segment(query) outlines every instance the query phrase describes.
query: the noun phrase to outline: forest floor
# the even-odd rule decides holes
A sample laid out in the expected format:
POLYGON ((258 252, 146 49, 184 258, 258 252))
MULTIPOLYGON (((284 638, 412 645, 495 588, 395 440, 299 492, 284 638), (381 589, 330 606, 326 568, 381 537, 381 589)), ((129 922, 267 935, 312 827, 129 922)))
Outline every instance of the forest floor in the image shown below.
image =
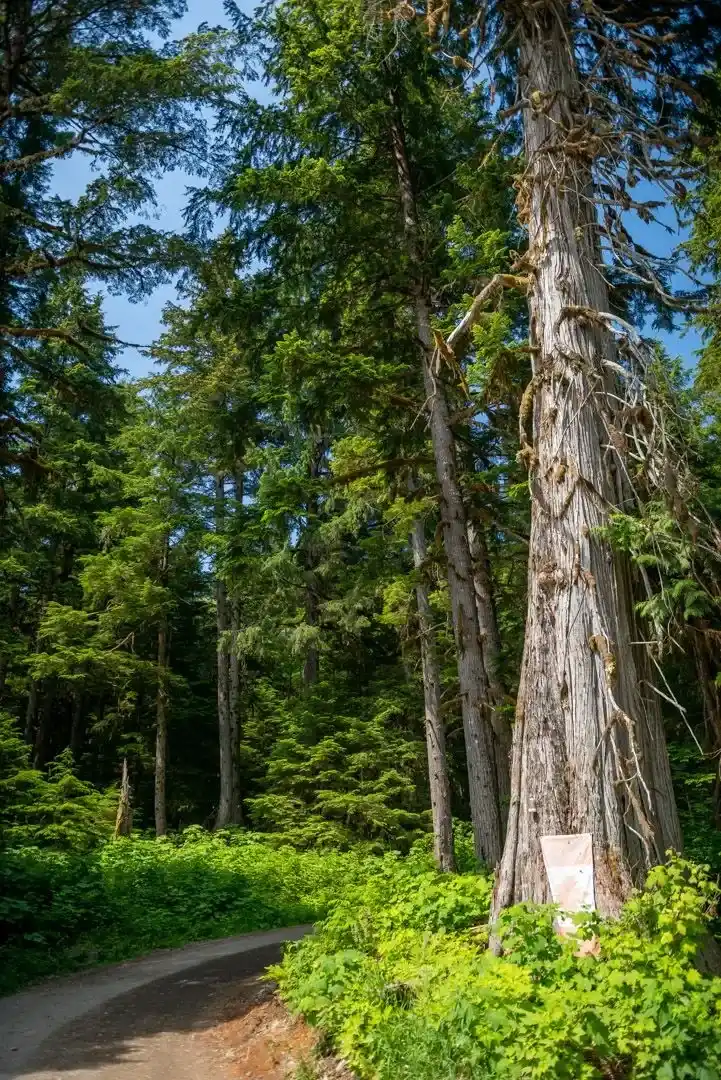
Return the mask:
POLYGON ((316 1036, 304 1024, 289 1017, 261 976, 266 966, 279 960, 282 942, 302 935, 308 928, 300 927, 282 931, 261 932, 154 954, 140 960, 48 982, 10 998, 0 1000, 0 1080, 286 1080, 313 1051, 316 1036))

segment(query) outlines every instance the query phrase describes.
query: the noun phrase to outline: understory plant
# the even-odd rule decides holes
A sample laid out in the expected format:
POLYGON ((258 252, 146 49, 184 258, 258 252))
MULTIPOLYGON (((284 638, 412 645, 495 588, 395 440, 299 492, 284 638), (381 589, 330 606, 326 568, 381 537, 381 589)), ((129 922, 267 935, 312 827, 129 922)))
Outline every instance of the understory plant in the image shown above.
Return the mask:
POLYGON ((452 1078, 525 1080, 711 1080, 721 1075, 721 979, 701 975, 696 962, 704 948, 717 893, 704 868, 677 858, 649 873, 645 889, 632 896, 616 921, 583 916, 574 937, 564 940, 554 932, 554 907, 521 905, 504 912, 498 927, 504 955, 496 956, 487 947, 487 920, 491 883, 487 876, 472 873, 448 878, 409 862, 383 861, 383 870, 364 884, 348 891, 313 937, 288 948, 283 962, 274 972, 287 1004, 329 1035, 336 1048, 362 1080, 448 1080, 452 1078))
POLYGON ((182 945, 190 941, 311 922, 327 913, 331 900, 364 873, 364 863, 374 864, 352 853, 298 852, 289 847, 273 847, 264 838, 238 830, 209 834, 197 826, 174 838, 139 838, 112 840, 90 851, 22 846, 0 851, 0 993, 7 993, 43 976, 74 970, 91 964, 124 960, 156 948, 182 945))

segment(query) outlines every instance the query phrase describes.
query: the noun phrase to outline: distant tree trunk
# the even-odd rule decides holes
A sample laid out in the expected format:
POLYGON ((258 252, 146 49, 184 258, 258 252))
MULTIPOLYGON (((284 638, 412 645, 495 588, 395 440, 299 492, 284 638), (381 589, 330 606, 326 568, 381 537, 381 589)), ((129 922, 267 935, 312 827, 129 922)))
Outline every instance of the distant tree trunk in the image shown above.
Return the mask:
MULTIPOLYGON (((317 578, 318 556, 315 547, 315 535, 318 512, 318 500, 313 486, 316 479, 320 476, 325 452, 325 441, 321 435, 314 433, 309 472, 309 478, 311 482, 311 494, 307 502, 308 528, 304 553, 304 560, 306 581, 305 592, 305 618, 306 626, 317 628, 320 609, 317 578)), ((309 690, 318 680, 319 658, 317 645, 313 641, 307 649, 303 669, 303 687, 309 690)))
POLYGON ((718 683, 719 664, 705 625, 691 626, 689 633, 701 697, 704 722, 704 740, 706 753, 714 760, 716 772, 712 797, 714 819, 717 828, 721 828, 721 688, 718 683))
POLYGON ((498 623, 490 560, 484 528, 479 523, 469 519, 467 526, 469 545, 473 567, 474 583, 480 633, 483 646, 484 660, 491 696, 495 704, 499 704, 504 700, 506 692, 500 669, 501 649, 501 641, 498 623))
POLYGON ((114 833, 116 839, 121 836, 130 836, 132 831, 132 818, 131 795, 127 759, 123 759, 123 763, 121 785, 119 796, 119 800, 114 833))
POLYGON ((69 745, 75 764, 79 761, 83 745, 85 734, 85 713, 84 709, 85 701, 85 695, 80 688, 73 693, 72 700, 72 708, 71 723, 69 745))
POLYGON ((168 754, 168 695, 167 682, 169 650, 168 645, 168 631, 167 622, 163 620, 158 630, 157 651, 156 731, 155 774, 155 823, 156 835, 161 836, 167 833, 166 778, 168 754))
POLYGON ((423 578, 426 556, 425 522, 417 518, 410 536, 414 565, 417 574, 416 595, 424 694, 425 732, 427 750, 434 839, 434 857, 437 868, 445 872, 455 871, 455 862, 451 802, 451 792, 446 750, 445 730, 441 713, 441 687, 436 638, 427 586, 423 578))
POLYGON ((230 636, 231 642, 229 660, 229 718, 232 780, 230 811, 230 824, 242 824, 242 807, 240 765, 240 740, 241 734, 240 711, 241 677, 241 663, 236 644, 240 626, 240 602, 237 596, 232 596, 229 602, 230 612, 230 636))
POLYGON ((496 740, 496 759, 499 800, 504 830, 507 818, 510 799, 510 760, 512 737, 511 726, 503 709, 506 694, 501 674, 501 642, 495 603, 490 562, 484 529, 480 524, 469 519, 467 523, 467 533, 472 563, 477 611, 484 663, 488 683, 491 721, 496 740))
MULTIPOLYGON (((230 652, 228 640, 229 626, 229 608, 226 584, 216 566, 215 580, 216 602, 217 651, 217 700, 219 747, 219 799, 215 827, 222 828, 231 823, 232 813, 233 767, 232 737, 230 715, 230 652)), ((222 536, 225 526, 225 476, 219 472, 216 477, 215 524, 217 536, 222 536)))
POLYGON ((25 742, 31 746, 35 744, 35 734, 37 722, 37 713, 39 694, 39 684, 37 680, 31 679, 29 684, 28 695, 26 706, 24 736, 25 742))
MULTIPOLYGON (((241 602, 235 587, 229 601, 230 613, 229 699, 231 752, 232 764, 231 824, 242 825, 242 798, 240 768, 241 709, 241 659, 238 650, 238 637, 241 626, 241 602)), ((241 462, 236 462, 233 477, 236 514, 242 513, 244 492, 244 470, 241 462)))
MULTIPOLYGON (((167 816, 166 779, 168 755, 168 677, 169 655, 169 630, 167 618, 163 615, 158 626, 157 645, 156 729, 155 775, 154 779, 155 827, 157 837, 167 834, 167 816)), ((164 583, 167 578, 169 558, 169 537, 165 536, 160 562, 160 580, 164 583)))
MULTIPOLYGON (((7 616, 8 626, 11 635, 14 631, 14 626, 17 613, 17 607, 19 600, 19 587, 13 586, 10 591, 7 616)), ((4 694, 10 660, 10 653, 2 653, 0 656, 0 700, 4 694)))
POLYGON ((408 255, 418 274, 414 304, 415 320, 437 477, 440 489, 440 508, 457 654, 458 672, 469 782, 470 804, 476 856, 493 866, 499 861, 502 849, 502 823, 499 801, 495 739, 488 715, 489 691, 483 659, 474 589, 473 572, 466 530, 466 517, 458 476, 455 442, 443 377, 433 369, 434 347, 427 290, 419 245, 417 213, 400 107, 395 95, 391 93, 391 134, 408 255))
POLYGON ((42 769, 52 757, 51 749, 53 712, 56 704, 55 686, 52 679, 43 679, 43 691, 39 710, 37 716, 37 725, 35 735, 33 759, 35 769, 42 769))
POLYGON ((597 906, 603 914, 616 913, 634 883, 671 848, 680 848, 681 840, 660 713, 655 703, 641 696, 648 665, 634 623, 634 601, 629 563, 599 537, 597 529, 626 497, 623 469, 609 446, 615 412, 613 364, 617 359, 613 335, 593 313, 611 311, 606 281, 599 269, 600 258, 589 150, 571 142, 589 108, 578 76, 565 5, 549 1, 518 5, 517 41, 525 135, 525 173, 519 193, 519 217, 528 224, 531 277, 529 304, 533 378, 521 409, 522 418, 533 416, 533 443, 521 447, 530 471, 532 502, 527 623, 514 733, 511 802, 506 843, 492 913, 517 902, 550 900, 540 845, 542 835, 587 832, 593 835, 597 906))
MULTIPOLYGON (((318 680, 318 652, 317 645, 311 644, 307 649, 303 667, 302 679, 305 688, 309 690, 318 680)), ((306 586, 305 599, 305 621, 307 626, 316 627, 318 623, 319 605, 313 581, 306 586)), ((309 568, 307 572, 310 579, 314 577, 313 569, 309 568)))

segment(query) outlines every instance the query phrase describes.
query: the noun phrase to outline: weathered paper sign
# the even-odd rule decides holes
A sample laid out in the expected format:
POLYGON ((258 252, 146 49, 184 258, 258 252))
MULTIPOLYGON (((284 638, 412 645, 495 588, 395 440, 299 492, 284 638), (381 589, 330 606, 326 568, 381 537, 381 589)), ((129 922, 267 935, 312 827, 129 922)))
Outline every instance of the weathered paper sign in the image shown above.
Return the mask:
MULTIPOLYGON (((591 834, 571 834, 541 837, 540 841, 552 899, 563 911, 570 912, 590 911, 595 908, 594 870, 593 863, 593 844, 591 834)), ((573 927, 571 920, 562 920, 559 928, 565 931, 573 927)))

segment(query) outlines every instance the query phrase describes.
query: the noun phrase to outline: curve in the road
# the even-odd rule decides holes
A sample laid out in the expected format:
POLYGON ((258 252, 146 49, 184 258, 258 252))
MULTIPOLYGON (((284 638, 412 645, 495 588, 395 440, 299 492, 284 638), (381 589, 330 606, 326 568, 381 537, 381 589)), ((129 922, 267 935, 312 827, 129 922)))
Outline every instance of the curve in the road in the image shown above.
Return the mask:
POLYGON ((177 1037, 202 1026, 202 1013, 210 997, 232 981, 260 972, 279 957, 281 943, 302 937, 311 927, 302 926, 258 932, 155 953, 138 960, 52 981, 0 1001, 0 1080, 74 1080, 75 1076, 88 1080, 160 1080, 172 1073, 170 1080, 182 1080, 186 1071, 190 1078, 196 1077, 199 1063, 190 1061, 192 1044, 177 1037))

